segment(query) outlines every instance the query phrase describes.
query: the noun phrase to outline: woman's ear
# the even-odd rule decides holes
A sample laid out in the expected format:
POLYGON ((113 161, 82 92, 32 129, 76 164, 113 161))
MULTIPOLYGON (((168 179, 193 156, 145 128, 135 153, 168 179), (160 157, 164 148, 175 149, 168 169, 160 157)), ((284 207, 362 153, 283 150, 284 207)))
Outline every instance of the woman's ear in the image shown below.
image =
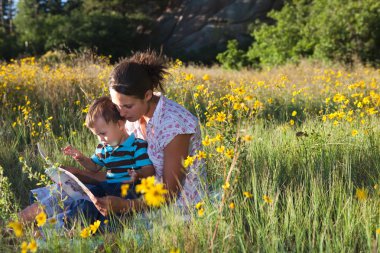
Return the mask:
POLYGON ((144 100, 147 102, 150 101, 153 96, 153 91, 151 90, 147 90, 145 94, 144 100))

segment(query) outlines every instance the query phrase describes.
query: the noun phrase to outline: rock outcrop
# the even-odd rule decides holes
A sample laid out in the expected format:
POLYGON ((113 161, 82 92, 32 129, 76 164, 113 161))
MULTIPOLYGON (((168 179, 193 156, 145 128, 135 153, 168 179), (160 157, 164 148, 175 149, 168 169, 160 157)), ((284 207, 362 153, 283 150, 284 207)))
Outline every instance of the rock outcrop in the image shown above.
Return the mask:
POLYGON ((151 34, 151 44, 162 48, 165 53, 173 57, 181 58, 193 61, 211 62, 215 61, 216 54, 226 49, 227 41, 231 39, 237 39, 242 47, 246 48, 252 43, 252 39, 248 31, 248 27, 257 19, 265 20, 268 12, 273 9, 280 9, 283 4, 283 0, 178 0, 172 2, 163 15, 159 17, 157 25, 151 34))

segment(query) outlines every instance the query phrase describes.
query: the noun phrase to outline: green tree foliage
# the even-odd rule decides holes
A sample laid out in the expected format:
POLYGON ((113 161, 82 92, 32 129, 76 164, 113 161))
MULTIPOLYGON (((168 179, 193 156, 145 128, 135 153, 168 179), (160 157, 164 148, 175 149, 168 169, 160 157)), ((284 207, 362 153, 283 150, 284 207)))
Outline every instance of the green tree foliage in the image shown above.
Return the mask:
POLYGON ((96 50, 98 54, 108 55, 112 55, 116 57, 127 54, 131 49, 137 49, 142 45, 141 39, 144 35, 144 27, 149 28, 152 24, 151 14, 163 9, 168 0, 152 1, 154 0, 145 0, 141 1, 135 0, 128 1, 122 0, 79 0, 57 1, 49 1, 21 0, 18 5, 18 13, 15 19, 15 24, 20 35, 20 39, 26 46, 25 50, 29 53, 36 54, 41 54, 45 51, 55 49, 59 47, 66 49, 73 49, 90 48, 96 50))
POLYGON ((380 2, 376 0, 355 1, 353 0, 340 1, 336 0, 330 1, 325 0, 314 2, 310 19, 307 25, 308 34, 314 45, 314 56, 324 59, 334 59, 349 63, 356 57, 363 62, 379 63, 380 57, 380 2))
POLYGON ((282 64, 288 61, 297 61, 300 57, 304 57, 310 54, 312 46, 303 39, 306 32, 304 28, 308 21, 310 10, 310 1, 306 0, 301 0, 293 4, 290 3, 285 5, 280 11, 271 11, 268 15, 276 21, 275 25, 261 24, 251 33, 255 41, 247 52, 247 57, 250 62, 254 61, 258 61, 263 65, 275 65, 282 64))
POLYGON ((247 66, 247 62, 246 58, 245 53, 243 50, 238 48, 238 41, 236 40, 229 40, 227 46, 227 50, 224 52, 217 55, 217 60, 221 63, 224 68, 231 69, 239 69, 242 67, 247 66))
MULTIPOLYGON (((264 66, 270 66, 282 64, 289 61, 296 62, 303 58, 313 58, 331 61, 337 61, 350 64, 356 59, 364 63, 369 63, 375 65, 380 63, 380 2, 376 0, 367 0, 363 1, 349 0, 294 0, 286 3, 280 11, 272 11, 267 15, 276 21, 274 25, 264 24, 256 24, 252 34, 254 42, 245 54, 249 64, 253 66, 258 62, 264 66)), ((237 62, 243 57, 240 55, 229 60, 237 62)), ((234 55, 225 51, 224 55, 234 55)))
POLYGON ((8 59, 16 56, 19 52, 19 48, 17 42, 16 35, 14 32, 13 23, 13 19, 15 12, 14 6, 12 0, 2 0, 0 3, 0 60, 4 59, 8 59))

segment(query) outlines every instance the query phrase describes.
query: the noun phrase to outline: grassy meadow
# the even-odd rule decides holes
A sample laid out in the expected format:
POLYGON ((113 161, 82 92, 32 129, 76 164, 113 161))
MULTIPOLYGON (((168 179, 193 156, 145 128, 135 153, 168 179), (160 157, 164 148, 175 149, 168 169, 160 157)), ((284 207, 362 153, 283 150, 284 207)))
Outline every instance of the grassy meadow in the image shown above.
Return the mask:
MULTIPOLYGON (((35 239, 37 225, 23 226, 21 235, 8 234, 0 237, 0 252, 9 252, 205 252, 380 252, 380 118, 380 70, 361 66, 350 69, 307 62, 259 71, 227 71, 219 68, 185 67, 180 61, 172 62, 166 85, 166 95, 186 107, 200 119, 204 149, 202 155, 206 160, 210 193, 202 202, 191 208, 191 221, 185 221, 171 206, 165 206, 142 215, 136 214, 122 219, 120 229, 109 232, 98 232, 88 236, 83 235, 83 226, 79 223, 63 230, 55 231, 53 222, 48 222, 41 227, 45 237, 35 239)), ((0 64, 0 181, 0 223, 3 231, 10 220, 15 221, 17 212, 28 204, 28 190, 51 183, 44 173, 45 163, 38 154, 35 143, 40 142, 54 162, 76 166, 76 162, 60 153, 60 149, 69 143, 90 156, 94 150, 97 140, 83 124, 89 103, 95 98, 108 93, 107 80, 112 67, 104 57, 76 57, 59 61, 29 58, 0 64)))

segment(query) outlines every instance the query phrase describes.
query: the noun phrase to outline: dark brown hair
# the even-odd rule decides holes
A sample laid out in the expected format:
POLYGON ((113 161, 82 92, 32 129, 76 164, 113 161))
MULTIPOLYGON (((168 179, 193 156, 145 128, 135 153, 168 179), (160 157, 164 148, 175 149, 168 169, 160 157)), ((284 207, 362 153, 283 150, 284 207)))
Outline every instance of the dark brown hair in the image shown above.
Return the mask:
POLYGON ((162 56, 151 50, 144 52, 137 52, 132 56, 121 61, 114 69, 111 74, 109 84, 111 89, 113 89, 117 92, 125 95, 139 97, 137 98, 143 99, 147 90, 159 90, 164 92, 163 85, 164 75, 167 74, 167 68, 165 65, 165 60, 162 56))
POLYGON ((125 120, 120 114, 115 104, 113 104, 110 98, 105 96, 104 96, 95 100, 90 106, 88 112, 86 116, 85 123, 88 128, 93 128, 94 125, 96 120, 100 117, 104 119, 107 124, 111 122, 116 123, 120 120, 125 120))

